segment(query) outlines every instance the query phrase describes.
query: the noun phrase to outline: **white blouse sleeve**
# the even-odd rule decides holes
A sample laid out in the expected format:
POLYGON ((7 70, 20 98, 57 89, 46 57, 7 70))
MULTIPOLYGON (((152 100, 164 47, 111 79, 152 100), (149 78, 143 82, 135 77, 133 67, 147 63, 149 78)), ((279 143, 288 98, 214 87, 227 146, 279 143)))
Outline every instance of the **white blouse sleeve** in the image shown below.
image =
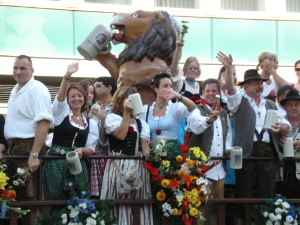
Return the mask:
POLYGON ((145 140, 147 140, 147 142, 150 138, 150 130, 149 126, 146 122, 145 120, 141 119, 140 119, 142 127, 141 136, 140 134, 140 139, 145 140))
POLYGON ((175 119, 178 121, 184 118, 186 118, 194 111, 190 112, 189 112, 187 108, 183 103, 179 102, 180 103, 173 103, 174 105, 173 111, 175 119))
POLYGON ((70 110, 69 106, 67 102, 67 97, 63 102, 59 102, 56 96, 53 102, 52 110, 54 119, 54 126, 57 126, 61 124, 66 116, 69 114, 70 110))
POLYGON ((115 129, 121 125, 122 121, 122 117, 116 114, 112 113, 108 114, 105 120, 105 130, 106 134, 111 134, 115 129))
POLYGON ((89 148, 93 150, 95 152, 96 145, 98 141, 99 137, 98 125, 97 124, 95 120, 91 119, 89 120, 90 122, 89 131, 87 141, 85 147, 85 148, 89 148))

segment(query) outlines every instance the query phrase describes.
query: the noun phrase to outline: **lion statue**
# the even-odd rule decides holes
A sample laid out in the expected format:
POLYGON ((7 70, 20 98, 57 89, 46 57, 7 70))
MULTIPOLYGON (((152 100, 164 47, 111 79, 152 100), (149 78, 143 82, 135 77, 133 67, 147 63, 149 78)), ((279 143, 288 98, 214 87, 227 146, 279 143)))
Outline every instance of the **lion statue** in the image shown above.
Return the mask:
POLYGON ((118 58, 110 52, 107 54, 100 54, 96 56, 96 60, 109 71, 112 77, 118 80, 118 86, 127 86, 136 87, 142 98, 144 104, 151 104, 156 99, 150 85, 155 75, 162 72, 166 72, 171 65, 176 46, 176 40, 180 31, 179 23, 165 11, 145 11, 139 10, 131 14, 119 13, 121 14, 114 14, 110 25, 113 30, 117 30, 117 32, 113 34, 113 44, 126 43, 124 50, 120 53, 118 58))

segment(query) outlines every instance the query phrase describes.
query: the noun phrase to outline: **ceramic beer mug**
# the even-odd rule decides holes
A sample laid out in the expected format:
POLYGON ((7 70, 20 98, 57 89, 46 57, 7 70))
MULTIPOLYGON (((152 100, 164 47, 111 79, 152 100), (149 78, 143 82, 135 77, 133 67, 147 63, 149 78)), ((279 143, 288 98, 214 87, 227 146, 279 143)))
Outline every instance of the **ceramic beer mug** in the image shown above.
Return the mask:
POLYGON ((230 153, 230 168, 235 169, 241 169, 242 167, 243 153, 243 149, 239 146, 233 146, 230 153))
POLYGON ((283 156, 286 157, 295 157, 294 153, 295 153, 294 147, 293 143, 294 144, 293 140, 290 136, 289 138, 286 138, 286 141, 284 145, 283 146, 283 156))
POLYGON ((72 175, 76 175, 82 172, 82 168, 81 164, 80 159, 77 152, 73 151, 71 151, 67 153, 66 158, 68 164, 69 170, 72 175))
POLYGON ((142 101, 139 93, 136 93, 129 95, 128 98, 131 102, 133 106, 132 115, 135 116, 140 114, 144 112, 143 109, 142 101))
POLYGON ((281 117, 277 115, 277 110, 270 109, 269 108, 266 112, 265 122, 263 128, 264 129, 273 129, 272 125, 275 125, 276 122, 282 123, 282 119, 281 117))
POLYGON ((99 54, 106 54, 111 51, 111 46, 110 42, 112 39, 112 33, 110 29, 105 26, 101 24, 98 24, 82 42, 77 48, 78 52, 85 58, 83 59, 92 60, 99 54), (103 51, 106 47, 108 49, 104 51, 103 51))

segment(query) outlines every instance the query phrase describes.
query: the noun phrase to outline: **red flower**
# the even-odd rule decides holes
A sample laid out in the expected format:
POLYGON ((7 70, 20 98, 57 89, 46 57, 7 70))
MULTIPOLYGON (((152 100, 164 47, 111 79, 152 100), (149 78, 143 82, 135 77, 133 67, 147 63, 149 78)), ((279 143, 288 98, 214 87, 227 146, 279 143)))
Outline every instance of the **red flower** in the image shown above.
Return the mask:
POLYGON ((154 176, 158 176, 159 173, 157 168, 151 168, 149 172, 154 176))
POLYGON ((189 150, 188 146, 185 144, 181 145, 180 146, 181 151, 187 153, 189 150))
POLYGON ((161 134, 161 130, 159 129, 156 130, 156 135, 160 135, 161 134))
POLYGON ((152 168, 152 163, 145 163, 144 165, 144 169, 145 167, 148 171, 149 170, 152 168))
POLYGON ((192 218, 186 213, 187 214, 183 214, 182 217, 182 221, 183 221, 185 225, 191 225, 192 223, 192 218))
POLYGON ((194 102, 196 101, 196 97, 195 96, 191 96, 190 99, 191 100, 194 102))
POLYGON ((2 190, 2 197, 6 197, 7 198, 9 194, 10 193, 6 190, 2 190))
POLYGON ((134 132, 134 128, 131 126, 129 126, 128 129, 128 133, 133 133, 134 132))
POLYGON ((186 134, 185 136, 184 134, 184 140, 187 141, 190 139, 190 134, 186 134))

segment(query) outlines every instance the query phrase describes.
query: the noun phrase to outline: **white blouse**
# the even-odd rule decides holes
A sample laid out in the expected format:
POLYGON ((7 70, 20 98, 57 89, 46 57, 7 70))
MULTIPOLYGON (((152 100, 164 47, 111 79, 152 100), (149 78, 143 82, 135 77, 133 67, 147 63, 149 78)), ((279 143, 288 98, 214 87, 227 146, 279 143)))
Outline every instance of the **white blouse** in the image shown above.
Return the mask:
MULTIPOLYGON (((121 125, 123 118, 119 115, 113 113, 109 113, 111 114, 108 114, 105 120, 105 128, 106 134, 111 134, 115 129, 121 125)), ((140 139, 149 141, 148 140, 150 139, 150 130, 148 124, 142 119, 140 119, 142 128, 140 135, 140 139)), ((134 131, 137 131, 137 126, 136 128, 135 124, 130 124, 134 129, 134 131)))
MULTIPOLYGON (((54 126, 57 126, 61 124, 67 115, 69 116, 69 120, 72 126, 73 126, 82 130, 86 129, 88 126, 87 120, 82 113, 82 117, 84 121, 85 126, 83 127, 77 124, 71 120, 73 113, 70 108, 68 103, 67 102, 67 97, 63 102, 59 102, 56 96, 53 102, 53 107, 52 109, 53 115, 55 119, 54 126)), ((87 139, 86 144, 83 148, 89 148, 93 150, 95 153, 95 148, 99 138, 99 135, 98 126, 95 120, 91 119, 89 120, 90 124, 89 131, 87 139)))

